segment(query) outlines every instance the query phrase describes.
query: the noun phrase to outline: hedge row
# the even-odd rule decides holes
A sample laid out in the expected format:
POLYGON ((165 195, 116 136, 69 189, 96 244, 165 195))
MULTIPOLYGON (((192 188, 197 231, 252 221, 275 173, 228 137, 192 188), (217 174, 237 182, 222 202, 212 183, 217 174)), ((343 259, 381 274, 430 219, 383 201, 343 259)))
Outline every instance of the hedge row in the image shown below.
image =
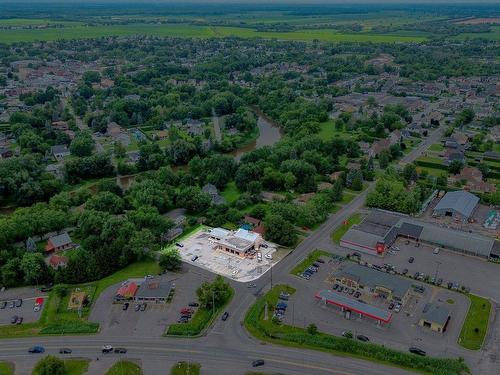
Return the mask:
POLYGON ((448 169, 446 165, 430 162, 419 160, 417 159, 415 162, 416 165, 421 167, 425 167, 434 169, 438 169, 442 170, 446 172, 448 171, 448 169))
POLYGON ((266 299, 271 308, 276 302, 277 296, 284 286, 277 286, 267 295, 261 298, 250 308, 245 318, 245 327, 255 336, 264 340, 278 343, 315 349, 326 350, 351 355, 360 358, 382 362, 435 375, 452 375, 467 374, 471 372, 462 359, 422 357, 388 348, 383 346, 371 343, 364 343, 350 339, 322 333, 312 334, 301 328, 285 325, 277 325, 268 320, 264 322, 263 317, 266 299))

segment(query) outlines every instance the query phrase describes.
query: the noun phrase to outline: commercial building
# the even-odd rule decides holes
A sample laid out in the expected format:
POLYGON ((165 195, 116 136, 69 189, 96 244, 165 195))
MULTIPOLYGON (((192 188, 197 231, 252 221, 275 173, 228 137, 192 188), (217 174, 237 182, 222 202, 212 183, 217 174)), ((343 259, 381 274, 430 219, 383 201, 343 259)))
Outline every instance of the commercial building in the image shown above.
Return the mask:
POLYGON ((254 256, 259 248, 263 240, 260 234, 241 228, 234 232, 219 228, 214 228, 209 233, 210 238, 214 241, 214 250, 223 251, 238 256, 242 258, 254 256))
POLYGON ((500 258, 500 244, 492 238, 477 234, 444 227, 414 219, 405 215, 379 210, 373 210, 361 223, 350 228, 341 239, 340 245, 349 249, 375 255, 383 256, 388 248, 400 237, 423 242, 436 246, 474 256, 496 259, 500 258))
POLYGON ((335 293, 329 290, 320 290, 315 296, 315 298, 321 300, 326 304, 334 305, 341 309, 341 311, 349 314, 352 313, 357 313, 361 317, 365 316, 375 320, 379 323, 389 323, 392 318, 392 313, 390 312, 368 304, 360 302, 358 300, 347 297, 341 294, 335 293))
POLYGON ((403 304, 406 302, 412 283, 408 280, 404 278, 353 263, 354 264, 348 264, 335 275, 335 282, 343 286, 368 293, 386 300, 399 302, 403 304))
POLYGON ((473 194, 465 191, 460 190, 460 191, 447 192, 434 208, 433 212, 433 216, 450 216, 458 220, 465 222, 471 218, 479 202, 479 198, 473 194))
POLYGON ((422 327, 426 327, 436 332, 443 333, 445 332, 450 319, 450 314, 449 310, 445 307, 434 303, 429 303, 424 306, 421 319, 419 321, 419 325, 422 327))
POLYGON ((141 279, 128 280, 121 284, 114 297, 114 303, 137 302, 166 303, 173 288, 172 283, 163 281, 159 278, 147 278, 141 279))

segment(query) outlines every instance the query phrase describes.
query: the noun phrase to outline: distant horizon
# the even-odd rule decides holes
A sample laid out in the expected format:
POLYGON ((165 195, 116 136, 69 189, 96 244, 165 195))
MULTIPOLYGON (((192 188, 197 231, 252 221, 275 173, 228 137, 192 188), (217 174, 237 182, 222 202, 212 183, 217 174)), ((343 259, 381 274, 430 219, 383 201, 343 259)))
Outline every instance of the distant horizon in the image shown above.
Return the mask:
POLYGON ((497 0, 481 0, 477 1, 471 0, 384 0, 381 1, 377 0, 254 0, 252 1, 244 0, 147 0, 143 1, 133 0, 0 0, 0 5, 4 4, 13 3, 17 4, 22 3, 41 3, 64 4, 72 3, 87 4, 116 4, 123 3, 140 5, 161 4, 169 4, 182 5, 191 4, 210 5, 227 4, 246 5, 250 6, 255 5, 341 5, 345 6, 354 5, 450 5, 473 5, 484 4, 491 5, 500 4, 497 0))

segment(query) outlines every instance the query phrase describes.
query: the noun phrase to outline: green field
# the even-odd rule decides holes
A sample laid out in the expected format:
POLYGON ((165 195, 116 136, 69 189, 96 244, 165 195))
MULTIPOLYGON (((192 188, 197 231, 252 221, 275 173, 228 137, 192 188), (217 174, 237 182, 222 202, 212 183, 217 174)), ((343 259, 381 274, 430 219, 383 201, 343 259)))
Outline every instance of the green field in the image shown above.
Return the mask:
POLYGON ((106 372, 106 375, 141 375, 142 373, 142 369, 136 364, 130 361, 121 360, 117 362, 106 372))
POLYGON ((490 301, 484 298, 474 295, 468 295, 471 303, 458 340, 459 345, 471 350, 479 350, 481 347, 487 332, 491 307, 490 301))
POLYGON ((195 363, 179 362, 179 363, 173 366, 170 373, 172 375, 199 375, 201 366, 199 364, 195 363))
POLYGON ((11 363, 3 361, 1 361, 0 364, 0 375, 13 375, 14 373, 14 367, 11 363))
POLYGON ((362 218, 361 214, 357 213, 353 215, 348 219, 346 224, 343 224, 333 232, 332 237, 333 242, 337 244, 341 241, 340 240, 350 227, 355 224, 359 224, 361 222, 362 218))
POLYGON ((251 28, 199 26, 187 24, 162 24, 164 25, 134 23, 127 25, 104 25, 90 26, 78 24, 59 28, 27 29, 11 29, 3 30, 0 34, 0 42, 5 43, 60 40, 61 39, 69 39, 92 38, 111 36, 144 35, 158 36, 207 38, 212 37, 271 38, 284 40, 311 41, 316 40, 332 42, 420 42, 428 39, 418 35, 396 35, 361 33, 340 33, 329 29, 303 30, 288 32, 269 32, 257 31, 251 28))

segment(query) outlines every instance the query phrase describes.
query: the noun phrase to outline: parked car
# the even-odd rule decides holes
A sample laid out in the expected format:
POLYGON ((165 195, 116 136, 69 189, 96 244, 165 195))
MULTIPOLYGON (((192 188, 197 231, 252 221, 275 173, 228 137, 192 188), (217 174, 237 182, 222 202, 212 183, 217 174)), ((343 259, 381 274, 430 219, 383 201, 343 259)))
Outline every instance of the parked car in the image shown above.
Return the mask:
POLYGON ((366 336, 362 335, 357 335, 356 338, 361 341, 366 342, 370 341, 368 340, 370 339, 366 336))
POLYGON ((113 351, 113 347, 110 345, 103 345, 102 348, 102 353, 104 354, 111 353, 113 351))
POLYGON ((181 314, 184 313, 193 313, 194 311, 194 309, 193 308, 185 307, 180 310, 181 314))
POLYGON ((15 324, 17 321, 18 317, 19 316, 16 315, 12 316, 11 320, 11 324, 15 324))
POLYGON ((358 298, 362 295, 361 294, 358 290, 356 293, 355 291, 354 298, 358 298))
POLYGON ((410 257, 408 260, 409 263, 413 263, 415 259, 414 257, 410 257))
POLYGON ((265 257, 267 259, 272 260, 273 258, 271 254, 266 254, 265 257))
POLYGON ((8 305, 9 307, 10 308, 14 308, 15 306, 15 301, 9 301, 8 305))
POLYGON ((22 324, 23 320, 23 317, 18 317, 16 321, 17 326, 18 325, 22 324))
POLYGON ((127 349, 123 348, 115 348, 114 351, 114 353, 121 354, 125 354, 127 351, 127 349))
POLYGON ((252 288, 256 288, 257 285, 254 283, 250 283, 252 284, 248 284, 247 287, 247 288, 251 289, 252 288))
POLYGON ((147 306, 147 305, 148 304, 144 303, 140 305, 140 311, 145 311, 147 306))
POLYGON ((189 321, 189 317, 185 316, 181 316, 177 321, 177 323, 187 323, 189 321))
POLYGON ((447 284, 447 288, 450 289, 453 287, 453 283, 452 282, 448 282, 447 284))
POLYGON ((15 306, 17 307, 21 307, 22 305, 23 300, 21 299, 17 299, 15 302, 15 306))
POLYGON ((409 352, 414 354, 422 356, 426 356, 426 352, 416 347, 410 347, 409 350, 409 352))
POLYGON ((344 287, 340 285, 338 288, 338 292, 343 292, 341 291, 345 288, 344 287))
POLYGON ((401 304, 397 303, 394 308, 394 312, 399 313, 401 309, 401 304))
POLYGON ((123 312, 124 311, 128 310, 129 307, 129 303, 124 303, 123 307, 122 308, 123 312))
POLYGON ((59 351, 60 354, 71 354, 72 352, 73 351, 69 348, 61 348, 59 351))
POLYGON ((317 262, 321 263, 325 263, 326 262, 322 259, 317 259, 317 262))
POLYGON ((394 303, 391 302, 388 307, 389 310, 392 310, 394 307, 395 306, 394 303))
POLYGON ((44 353, 45 351, 44 347, 42 346, 34 346, 30 348, 29 348, 28 352, 31 353, 44 353))
POLYGON ((338 289, 339 285, 338 284, 334 284, 332 288, 333 291, 334 289, 334 291, 338 289))
POLYGON ((252 363, 252 367, 256 367, 263 366, 265 363, 265 361, 261 359, 257 359, 259 360, 254 360, 252 363))
POLYGON ((141 307, 141 305, 140 304, 136 304, 134 308, 135 311, 139 311, 141 307))
POLYGON ((279 299, 287 301, 289 300, 290 294, 285 292, 281 292, 279 296, 279 299))
POLYGON ((192 257, 191 260, 193 262, 194 262, 200 257, 196 255, 192 257))
POLYGON ((188 305, 188 306, 193 307, 198 307, 199 305, 199 303, 195 302, 190 302, 188 305))
POLYGON ((230 314, 226 311, 227 312, 223 312, 225 313, 223 314, 221 319, 223 320, 221 321, 226 321, 228 319, 229 315, 230 314))
POLYGON ((437 247, 433 250, 433 254, 438 254, 440 252, 440 248, 438 247, 437 247))
POLYGON ((7 302, 6 301, 2 301, 1 303, 0 301, 0 309, 5 309, 7 305, 7 302))
POLYGON ((406 267, 404 270, 403 268, 402 274, 405 275, 408 273, 408 269, 406 267))
POLYGON ((176 246, 179 247, 183 248, 184 246, 184 245, 180 243, 176 243, 176 246))

